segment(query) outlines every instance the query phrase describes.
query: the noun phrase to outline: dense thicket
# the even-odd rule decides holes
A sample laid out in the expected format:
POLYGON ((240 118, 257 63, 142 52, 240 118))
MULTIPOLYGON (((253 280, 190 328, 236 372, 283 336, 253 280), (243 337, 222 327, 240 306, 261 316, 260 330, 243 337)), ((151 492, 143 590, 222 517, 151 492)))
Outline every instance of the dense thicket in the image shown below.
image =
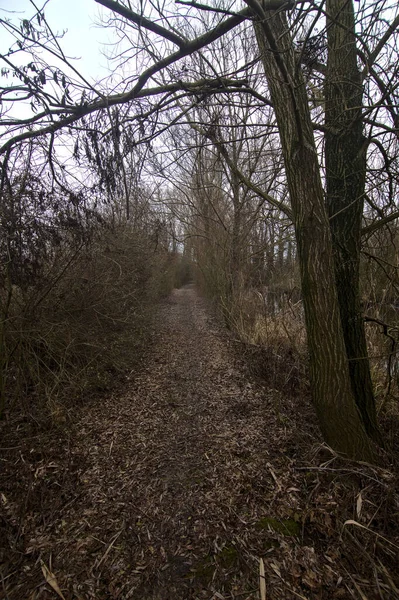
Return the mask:
POLYGON ((131 219, 126 221, 126 198, 121 207, 116 186, 106 196, 97 185, 76 188, 56 185, 48 167, 43 166, 38 174, 38 165, 33 163, 34 148, 28 160, 14 164, 12 173, 6 176, 2 197, 0 230, 1 246, 1 333, 0 337, 1 395, 1 412, 21 409, 38 419, 51 417, 64 420, 77 399, 85 397, 91 392, 106 390, 123 374, 130 372, 147 343, 153 306, 174 287, 178 256, 173 252, 167 215, 151 205, 145 188, 136 189, 135 205, 130 208, 131 219))

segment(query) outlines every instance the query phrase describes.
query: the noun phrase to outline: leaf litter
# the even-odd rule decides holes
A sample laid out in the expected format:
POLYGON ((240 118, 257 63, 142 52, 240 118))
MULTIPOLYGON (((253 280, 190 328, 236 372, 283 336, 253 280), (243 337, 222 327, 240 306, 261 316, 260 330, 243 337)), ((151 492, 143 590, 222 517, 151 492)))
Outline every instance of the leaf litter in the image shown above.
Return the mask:
POLYGON ((160 307, 151 344, 138 369, 131 373, 122 391, 91 400, 75 410, 68 427, 43 432, 22 419, 2 424, 0 508, 1 599, 129 600, 266 599, 271 600, 357 598, 398 599, 399 502, 397 477, 393 469, 382 469, 341 460, 322 444, 308 397, 284 396, 251 373, 244 351, 218 323, 209 307, 190 285, 176 291, 160 307))

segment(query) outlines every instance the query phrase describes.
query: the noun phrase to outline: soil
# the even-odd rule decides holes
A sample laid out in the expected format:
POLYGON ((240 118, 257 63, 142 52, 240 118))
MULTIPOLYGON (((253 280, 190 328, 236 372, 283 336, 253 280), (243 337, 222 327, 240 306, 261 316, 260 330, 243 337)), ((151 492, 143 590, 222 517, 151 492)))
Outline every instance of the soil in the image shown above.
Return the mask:
POLYGON ((399 549, 397 480, 392 471, 343 461, 322 444, 308 397, 284 395, 250 372, 244 348, 227 333, 192 285, 175 291, 160 307, 154 328, 153 341, 137 369, 131 373, 122 390, 87 402, 46 431, 24 419, 2 424, 0 497, 1 513, 0 527, 1 599, 125 600, 260 599, 399 598, 397 558, 399 549))

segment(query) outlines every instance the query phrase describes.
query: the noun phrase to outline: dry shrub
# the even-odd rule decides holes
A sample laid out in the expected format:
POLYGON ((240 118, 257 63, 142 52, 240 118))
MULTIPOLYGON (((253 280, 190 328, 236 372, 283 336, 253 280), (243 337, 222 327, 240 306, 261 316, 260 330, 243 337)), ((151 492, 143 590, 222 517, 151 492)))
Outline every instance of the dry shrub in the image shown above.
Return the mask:
POLYGON ((361 262, 361 291, 364 313, 366 317, 366 331, 372 376, 376 395, 378 410, 383 420, 392 418, 397 423, 399 418, 399 319, 398 300, 399 296, 398 235, 397 225, 393 224, 386 228, 378 230, 365 240, 364 251, 361 262))
POLYGON ((25 291, 13 285, 4 345, 7 355, 7 378, 4 388, 7 408, 19 406, 37 420, 46 420, 50 414, 53 421, 62 424, 66 419, 74 399, 81 398, 92 392, 106 391, 120 376, 133 368, 138 359, 147 340, 152 307, 161 296, 170 292, 174 281, 175 261, 165 249, 155 247, 150 237, 125 225, 111 231, 102 231, 91 244, 74 253, 59 251, 52 264, 47 265, 47 275, 25 291))
POLYGON ((173 256, 175 263, 174 287, 179 288, 183 286, 193 282, 194 278, 194 266, 191 261, 189 257, 185 254, 180 255, 176 253, 173 256))
MULTIPOLYGON (((389 600, 398 598, 398 572, 397 568, 398 548, 398 521, 397 506, 398 478, 394 470, 348 460, 335 454, 326 444, 311 444, 303 439, 294 465, 291 484, 302 490, 304 503, 301 508, 303 547, 314 547, 314 560, 310 565, 313 597, 360 598, 379 598, 389 600), (317 590, 318 583, 333 576, 334 588, 325 596, 317 590), (321 558, 327 558, 328 563, 322 564, 321 558)), ((287 581, 293 581, 291 572, 286 570, 281 576, 287 581)), ((302 423, 307 429, 311 429, 310 419, 302 417, 302 423)), ((297 430, 292 429, 297 444, 301 442, 297 430)))
POLYGON ((399 439, 397 434, 399 430, 399 357, 398 353, 399 347, 399 317, 395 308, 391 306, 382 304, 376 304, 367 310, 368 318, 376 320, 366 320, 366 335, 371 374, 374 388, 379 424, 382 430, 387 450, 395 453, 399 453, 399 439))
POLYGON ((372 311, 368 311, 366 326, 366 333, 371 370, 376 396, 379 402, 382 407, 394 400, 398 401, 399 386, 399 366, 398 347, 399 321, 398 316, 390 307, 378 306, 376 304, 372 311))
POLYGON ((308 391, 306 335, 302 304, 299 300, 294 302, 288 293, 278 294, 274 292, 268 295, 257 290, 243 290, 236 296, 230 314, 232 329, 238 333, 240 339, 245 345, 247 354, 251 357, 251 364, 254 371, 264 379, 270 387, 286 394, 297 395, 308 391))

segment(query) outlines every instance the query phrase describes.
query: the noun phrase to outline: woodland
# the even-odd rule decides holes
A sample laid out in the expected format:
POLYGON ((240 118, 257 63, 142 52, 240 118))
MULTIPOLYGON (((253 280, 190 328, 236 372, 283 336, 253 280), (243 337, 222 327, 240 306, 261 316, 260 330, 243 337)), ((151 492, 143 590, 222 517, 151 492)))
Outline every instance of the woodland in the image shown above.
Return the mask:
POLYGON ((399 599, 399 435, 399 9, 395 0, 211 0, 208 4, 191 0, 90 0, 98 9, 98 26, 108 32, 110 42, 104 50, 110 74, 97 81, 83 73, 79 59, 66 54, 63 45, 69 33, 47 19, 47 5, 30 0, 24 13, 1 7, 0 148, 0 440, 1 598, 141 598, 145 599, 312 598, 399 599), (85 515, 100 539, 102 518, 109 537, 95 551, 80 542, 76 551, 94 564, 88 576, 70 559, 75 524, 85 515), (182 515, 201 510, 201 526, 178 539, 178 522, 158 545, 150 539, 172 519, 175 501, 182 515), (136 541, 128 553, 129 515, 118 521, 136 487, 142 504, 151 501, 135 521, 136 541), (139 468, 112 481, 121 461, 140 454, 141 443, 149 445, 139 468), (182 458, 180 467, 166 464, 163 476, 157 474, 165 456, 182 458), (149 514, 155 515, 144 542, 138 531, 149 514), (239 497, 235 471, 250 482, 239 497), (176 490, 160 517, 158 511, 167 491, 176 490), (108 445, 123 429, 123 444, 108 445), (85 483, 91 490, 74 494, 85 483))

